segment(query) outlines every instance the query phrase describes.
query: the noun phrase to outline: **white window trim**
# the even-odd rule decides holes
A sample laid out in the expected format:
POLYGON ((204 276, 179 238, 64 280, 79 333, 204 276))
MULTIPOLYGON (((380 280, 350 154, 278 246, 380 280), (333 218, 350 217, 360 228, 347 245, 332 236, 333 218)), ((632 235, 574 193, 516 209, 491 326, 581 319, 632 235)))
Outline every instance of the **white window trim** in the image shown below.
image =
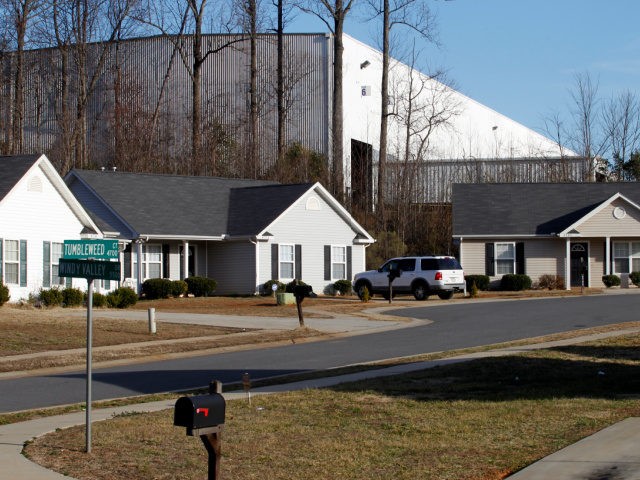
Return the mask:
POLYGON ((330 257, 331 265, 331 279, 336 281, 338 280, 342 280, 346 279, 347 275, 347 245, 330 245, 331 259, 330 257), (339 262, 335 261, 333 253, 334 253, 334 248, 342 248, 344 255, 344 262, 339 262), (340 264, 344 265, 344 277, 337 278, 339 277, 335 274, 334 267, 335 264, 340 264))
POLYGON ((640 242, 636 240, 630 241, 616 241, 612 242, 612 266, 611 264, 612 273, 618 275, 631 273, 633 271, 633 259, 636 258, 640 258, 640 252, 635 258, 634 256, 632 247, 633 243, 640 243, 640 242), (628 253, 626 257, 619 257, 615 256, 615 246, 618 244, 626 244, 628 247, 628 253), (622 259, 624 258, 628 260, 628 266, 629 272, 618 272, 616 268, 616 259, 622 259))
MULTIPOLYGON (((142 281, 146 280, 150 278, 163 278, 163 271, 162 244, 142 244, 142 281), (160 261, 149 261, 147 257, 148 256, 147 247, 160 247, 160 261), (159 264, 160 270, 160 277, 149 277, 149 268, 148 268, 150 264, 159 264)), ((137 262, 138 264, 137 252, 132 251, 132 256, 131 260, 132 272, 133 277, 131 278, 136 278, 137 272, 137 262)))
POLYGON ((280 280, 293 280, 295 277, 296 268, 295 259, 295 244, 282 243, 278 245, 278 275, 280 280), (282 247, 291 247, 292 251, 292 260, 282 260, 282 247), (287 277, 283 276, 283 272, 282 265, 284 263, 291 264, 292 266, 291 273, 292 271, 292 277, 287 277))
POLYGON ((2 272, 3 278, 3 283, 6 285, 20 285, 20 240, 4 239, 2 244, 3 252, 2 258, 3 266, 2 272), (17 260, 7 260, 7 246, 8 242, 15 242, 17 245, 17 260), (6 276, 7 269, 6 268, 7 264, 16 265, 17 277, 17 282, 11 282, 7 281, 6 276))
MULTIPOLYGON (((494 242, 494 271, 496 276, 504 275, 509 274, 515 274, 516 270, 516 242, 494 242), (498 260, 499 262, 498 253, 498 245, 512 245, 513 249, 513 255, 512 259, 511 272, 507 273, 503 273, 498 271, 498 260)), ((507 259, 503 259, 500 261, 504 261, 507 259)))

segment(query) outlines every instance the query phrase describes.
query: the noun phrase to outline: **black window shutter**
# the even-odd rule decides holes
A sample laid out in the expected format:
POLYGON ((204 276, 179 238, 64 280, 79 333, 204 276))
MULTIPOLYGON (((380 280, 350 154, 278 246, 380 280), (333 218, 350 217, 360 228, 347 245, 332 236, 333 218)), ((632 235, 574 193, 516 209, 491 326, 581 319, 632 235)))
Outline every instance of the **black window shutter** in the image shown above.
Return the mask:
POLYGON ((43 287, 47 288, 50 287, 51 273, 50 250, 50 242, 47 241, 43 241, 43 287))
POLYGON ((331 246, 329 245, 325 245, 324 248, 324 280, 331 280, 331 246))
POLYGON ((495 247, 494 243, 485 243, 485 274, 489 276, 495 276, 495 247))
POLYGON ((162 247, 162 253, 163 271, 162 276, 163 274, 163 278, 170 278, 170 272, 169 268, 170 262, 169 263, 170 245, 168 244, 163 244, 162 247))
POLYGON ((278 244, 272 244, 271 249, 271 267, 272 273, 271 275, 273 280, 279 280, 279 250, 278 244))
POLYGON ((27 285, 27 240, 20 240, 20 287, 26 287, 27 285))
POLYGON ((347 246, 347 280, 352 280, 352 246, 347 246))
POLYGON ((296 244, 295 247, 295 278, 299 280, 302 280, 302 245, 296 244))
POLYGON ((524 242, 517 242, 515 246, 516 254, 516 274, 525 274, 525 267, 524 246, 524 242))

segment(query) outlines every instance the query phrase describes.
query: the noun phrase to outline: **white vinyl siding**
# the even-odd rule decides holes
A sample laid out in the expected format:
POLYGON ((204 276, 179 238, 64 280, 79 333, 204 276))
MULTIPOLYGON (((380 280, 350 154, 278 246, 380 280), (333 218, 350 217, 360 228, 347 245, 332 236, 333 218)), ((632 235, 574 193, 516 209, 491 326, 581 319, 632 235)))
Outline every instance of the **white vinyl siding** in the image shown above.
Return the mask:
POLYGON ((346 246, 331 246, 331 274, 332 280, 339 280, 346 279, 347 275, 347 252, 346 246))
POLYGON ((640 236, 640 211, 622 199, 618 199, 606 206, 599 212, 576 227, 583 237, 625 237, 640 236), (613 213, 616 207, 624 208, 625 212, 624 218, 616 218, 613 213))
POLYGON ((19 271, 20 273, 20 242, 17 240, 9 240, 5 239, 3 243, 4 247, 3 257, 4 264, 3 268, 4 276, 4 283, 18 285, 20 280, 19 271))
POLYGON ((497 275, 511 274, 515 273, 515 243, 509 242, 511 243, 495 243, 495 271, 497 275))

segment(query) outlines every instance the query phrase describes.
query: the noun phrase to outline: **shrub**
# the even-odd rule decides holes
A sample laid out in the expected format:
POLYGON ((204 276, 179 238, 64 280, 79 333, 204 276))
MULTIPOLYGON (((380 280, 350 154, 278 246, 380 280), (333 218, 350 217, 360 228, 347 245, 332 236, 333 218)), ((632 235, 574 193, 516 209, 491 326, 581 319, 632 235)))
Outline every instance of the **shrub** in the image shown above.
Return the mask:
POLYGON ((337 292, 338 292, 342 295, 350 295, 352 292, 352 285, 350 281, 348 280, 337 280, 333 285, 333 289, 337 292))
POLYGON ((143 282, 141 287, 143 296, 148 300, 161 299, 169 298, 171 296, 172 290, 171 280, 160 278, 151 278, 153 279, 148 279, 143 282))
POLYGON ((612 275, 606 275, 602 276, 602 281, 607 288, 609 288, 615 286, 619 286, 621 283, 620 277, 616 275, 610 274, 612 275))
POLYGON ((189 277, 185 279, 188 287, 188 292, 196 297, 208 296, 214 293, 217 286, 217 282, 211 278, 195 276, 193 277, 189 277))
POLYGON ((186 282, 182 280, 174 280, 176 281, 171 281, 171 295, 174 297, 178 297, 182 296, 186 294, 188 290, 188 286, 186 282))
POLYGON ((132 288, 128 287, 121 287, 107 294, 107 303, 109 307, 116 308, 127 308, 130 306, 135 305, 138 299, 136 292, 132 288))
POLYGON ((282 283, 277 280, 271 280, 267 281, 263 286, 263 290, 266 295, 269 295, 273 293, 272 287, 275 283, 277 287, 276 293, 284 293, 285 291, 285 284, 282 283))
POLYGON ((43 305, 48 307, 51 306, 58 306, 62 304, 63 300, 63 295, 61 290, 57 288, 52 288, 47 290, 41 289, 39 293, 39 297, 43 305))
POLYGON ((640 286, 640 271, 634 271, 636 272, 632 272, 629 274, 629 278, 634 285, 636 286, 640 286))
POLYGON ((565 288, 564 277, 557 275, 544 274, 539 277, 538 284, 538 288, 552 290, 556 289, 560 290, 565 288))
POLYGON ((0 281, 0 306, 9 301, 10 297, 10 295, 8 287, 6 286, 0 281))
POLYGON ((80 306, 83 304, 85 296, 83 292, 76 288, 69 287, 62 290, 62 303, 64 307, 75 307, 80 306))
POLYGON ((469 294, 472 298, 476 298, 478 295, 478 289, 475 281, 472 281, 471 284, 470 288, 468 288, 469 294))
POLYGON ((295 279, 285 285, 285 292, 288 293, 294 293, 294 287, 297 286, 301 286, 306 285, 306 283, 300 280, 295 279))
POLYGON ((522 274, 507 274, 502 277, 500 286, 501 290, 508 291, 518 291, 530 289, 532 283, 530 277, 526 275, 522 274))
POLYGON ((93 295, 93 306, 97 308, 104 307, 107 305, 107 297, 104 295, 98 292, 94 292, 93 295))
POLYGON ((490 281, 490 277, 486 275, 466 275, 465 278, 467 291, 471 291, 471 285, 475 283, 477 289, 480 290, 485 291, 489 289, 490 281))
POLYGON ((367 287, 366 286, 362 288, 361 300, 363 303, 367 303, 370 301, 371 297, 370 293, 367 287))

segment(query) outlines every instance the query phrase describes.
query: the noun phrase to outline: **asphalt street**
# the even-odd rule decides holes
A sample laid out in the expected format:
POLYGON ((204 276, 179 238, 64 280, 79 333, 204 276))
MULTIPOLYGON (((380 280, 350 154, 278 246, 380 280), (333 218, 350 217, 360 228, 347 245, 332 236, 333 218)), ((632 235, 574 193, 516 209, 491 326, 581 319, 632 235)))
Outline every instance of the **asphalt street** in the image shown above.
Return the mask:
MULTIPOLYGON (((489 302, 458 302, 445 305, 398 309, 391 314, 426 319, 434 322, 427 325, 356 336, 350 336, 326 341, 151 362, 93 370, 93 399, 97 400, 152 393, 189 389, 207 385, 211 379, 218 379, 226 383, 239 381, 243 372, 249 372, 253 379, 282 374, 337 367, 352 364, 440 351, 484 345, 590 327, 640 320, 640 295, 604 295, 596 296, 489 302)), ((6 412, 73 403, 84 402, 85 380, 84 370, 56 375, 24 377, 0 381, 0 412, 6 412)))

